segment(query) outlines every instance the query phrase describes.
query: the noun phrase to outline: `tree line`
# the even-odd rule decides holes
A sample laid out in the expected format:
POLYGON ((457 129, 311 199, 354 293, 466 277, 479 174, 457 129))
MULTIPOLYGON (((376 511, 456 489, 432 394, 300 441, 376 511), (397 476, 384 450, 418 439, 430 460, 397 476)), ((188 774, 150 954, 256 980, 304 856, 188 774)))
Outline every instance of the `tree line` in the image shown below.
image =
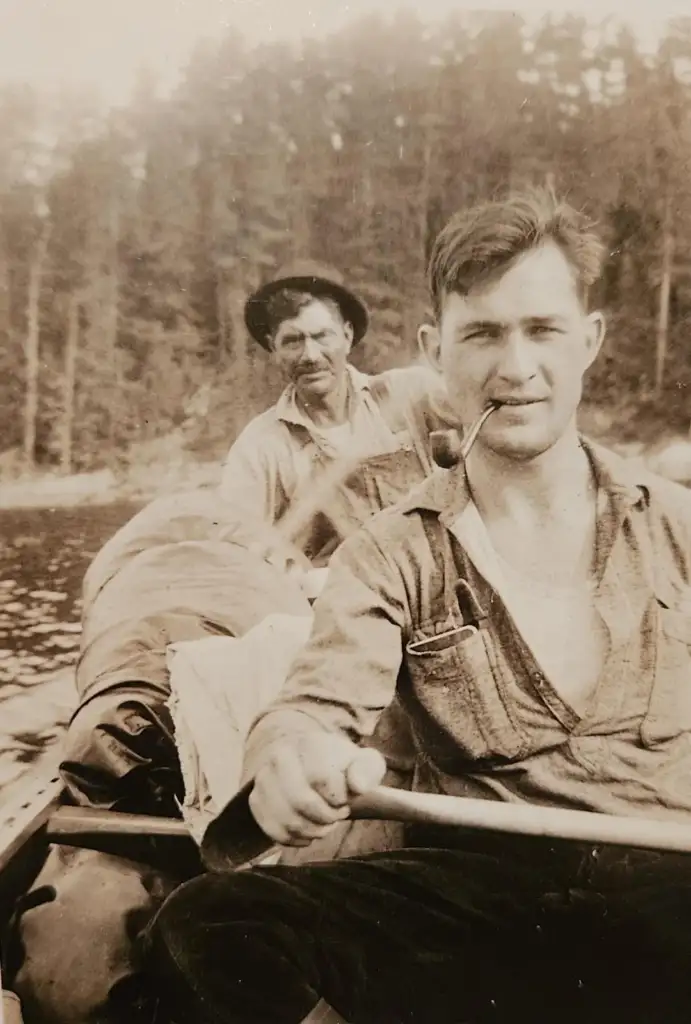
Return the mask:
POLYGON ((248 340, 242 321, 243 298, 274 266, 305 255, 335 263, 369 302, 373 328, 360 365, 371 370, 409 362, 415 351, 415 330, 426 309, 424 264, 434 234, 458 205, 546 180, 593 216, 606 240, 610 258, 596 299, 609 313, 610 330, 605 353, 589 379, 589 400, 614 412, 622 433, 639 430, 643 421, 688 429, 686 389, 691 373, 687 328, 691 313, 691 263, 685 254, 691 233, 691 18, 672 20, 654 52, 646 52, 630 29, 610 18, 596 26, 570 15, 528 24, 513 13, 460 14, 431 26, 402 11, 394 16, 364 18, 326 38, 290 45, 249 46, 235 33, 197 46, 176 90, 163 99, 144 72, 128 106, 104 110, 87 95, 39 95, 27 87, 7 86, 0 93, 0 408, 5 466, 56 466, 66 472, 122 463, 133 447, 179 430, 189 448, 208 458, 220 455, 246 419, 274 399, 278 385, 263 353, 248 340))

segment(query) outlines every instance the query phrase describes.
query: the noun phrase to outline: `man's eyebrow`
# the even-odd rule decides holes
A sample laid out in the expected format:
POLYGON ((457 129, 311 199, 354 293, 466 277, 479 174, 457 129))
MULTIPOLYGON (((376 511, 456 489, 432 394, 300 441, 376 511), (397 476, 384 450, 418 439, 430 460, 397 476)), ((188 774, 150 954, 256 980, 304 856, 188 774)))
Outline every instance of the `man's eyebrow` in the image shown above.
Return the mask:
POLYGON ((527 322, 534 324, 546 324, 558 321, 563 321, 568 319, 561 314, 557 313, 548 313, 545 314, 529 316, 525 318, 527 322))
MULTIPOLYGON (((458 327, 457 334, 467 334, 477 332, 494 332, 505 328, 506 324, 502 320, 481 319, 468 322, 458 327)), ((556 322, 564 322, 567 318, 561 314, 557 313, 546 313, 523 317, 523 322, 536 325, 544 325, 556 322)))
POLYGON ((496 320, 483 319, 479 320, 470 321, 458 328, 458 333, 465 334, 473 332, 488 331, 494 331, 505 326, 502 321, 496 320))

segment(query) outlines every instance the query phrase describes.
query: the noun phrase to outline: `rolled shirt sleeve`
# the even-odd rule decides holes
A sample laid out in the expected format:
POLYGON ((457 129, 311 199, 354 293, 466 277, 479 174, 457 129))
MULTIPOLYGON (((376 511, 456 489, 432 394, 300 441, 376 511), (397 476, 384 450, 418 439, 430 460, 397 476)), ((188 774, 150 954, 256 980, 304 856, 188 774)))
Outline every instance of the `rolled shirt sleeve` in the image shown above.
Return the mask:
POLYGON ((402 577, 396 567, 385 555, 368 529, 364 528, 343 543, 332 559, 325 588, 314 607, 314 622, 309 642, 296 660, 280 697, 256 721, 247 741, 244 780, 250 781, 262 766, 272 745, 283 739, 316 730, 324 730, 347 736, 357 742, 372 735, 382 713, 394 699, 402 654, 402 637, 406 616, 406 597, 402 577))

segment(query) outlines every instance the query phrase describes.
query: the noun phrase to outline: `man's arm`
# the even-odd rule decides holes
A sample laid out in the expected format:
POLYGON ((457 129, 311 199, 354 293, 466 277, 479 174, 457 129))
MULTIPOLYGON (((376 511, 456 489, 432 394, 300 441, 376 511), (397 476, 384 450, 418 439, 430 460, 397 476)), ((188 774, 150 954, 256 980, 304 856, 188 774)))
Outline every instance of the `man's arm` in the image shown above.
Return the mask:
POLYGON ((385 371, 393 403, 408 408, 411 420, 423 420, 427 434, 435 430, 450 429, 457 425, 457 418, 449 402, 446 386, 441 375, 426 363, 420 363, 407 367, 385 371))
POLYGON ((297 547, 283 535, 277 525, 286 508, 287 500, 281 477, 281 463, 290 458, 290 452, 283 450, 280 436, 276 430, 276 423, 264 414, 248 424, 231 447, 224 464, 219 490, 234 519, 246 529, 248 535, 254 539, 254 547, 263 557, 282 568, 304 571, 309 570, 309 564, 297 547))
POLYGON ((247 425, 230 448, 223 467, 220 485, 221 496, 238 512, 250 515, 254 520, 273 525, 282 511, 277 448, 262 415, 247 425))
POLYGON ((358 741, 373 734, 379 717, 394 698, 402 648, 402 635, 407 613, 407 603, 401 574, 383 552, 366 527, 343 543, 332 559, 327 584, 314 609, 315 619, 310 640, 294 665, 280 698, 256 721, 247 742, 244 779, 255 782, 250 805, 261 827, 279 842, 299 843, 315 838, 347 814, 347 803, 352 795, 377 784, 386 769, 383 759, 375 750, 359 748, 358 741))
POLYGON ((344 542, 332 557, 325 586, 314 606, 314 622, 308 643, 296 660, 279 698, 257 719, 248 739, 246 759, 246 776, 251 777, 262 762, 265 750, 274 742, 304 731, 327 731, 345 736, 356 742, 374 732, 379 716, 393 700, 402 652, 402 634, 407 614, 407 602, 402 578, 397 568, 383 552, 368 528, 364 527, 344 542))

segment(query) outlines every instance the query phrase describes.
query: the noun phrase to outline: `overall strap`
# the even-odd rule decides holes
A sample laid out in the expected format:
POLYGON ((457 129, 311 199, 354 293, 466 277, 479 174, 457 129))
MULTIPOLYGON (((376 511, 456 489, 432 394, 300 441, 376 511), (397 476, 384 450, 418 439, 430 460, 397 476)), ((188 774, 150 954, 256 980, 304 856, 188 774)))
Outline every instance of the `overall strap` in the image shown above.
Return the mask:
MULTIPOLYGON (((486 619, 486 614, 471 583, 459 568, 465 561, 462 549, 456 537, 440 520, 436 513, 422 511, 420 519, 436 572, 428 607, 415 609, 421 620, 440 623, 447 620, 454 625, 478 625, 486 619)), ((412 621, 413 631, 420 629, 424 621, 412 621)))

